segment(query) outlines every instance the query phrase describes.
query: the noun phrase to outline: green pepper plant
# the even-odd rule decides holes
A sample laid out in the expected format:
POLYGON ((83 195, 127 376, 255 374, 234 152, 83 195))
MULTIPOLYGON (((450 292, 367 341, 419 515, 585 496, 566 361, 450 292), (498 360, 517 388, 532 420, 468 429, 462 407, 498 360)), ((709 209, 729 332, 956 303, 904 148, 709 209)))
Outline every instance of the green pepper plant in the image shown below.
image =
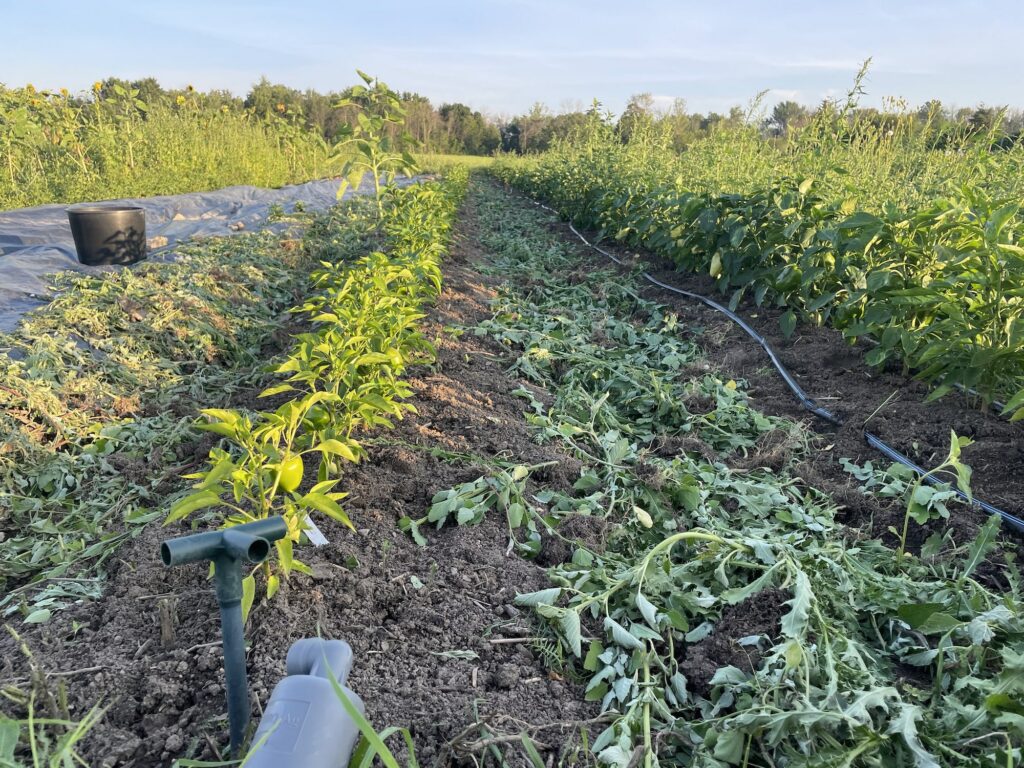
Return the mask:
MULTIPOLYGON (((293 310, 307 319, 313 329, 297 336, 288 354, 270 370, 288 378, 263 390, 260 397, 287 396, 287 400, 272 411, 248 413, 238 409, 204 409, 200 428, 222 436, 224 444, 211 450, 206 469, 188 476, 197 481, 192 492, 174 504, 165 522, 178 521, 202 509, 219 509, 227 527, 280 514, 288 522, 289 536, 277 542, 277 560, 256 567, 265 576, 267 597, 272 598, 292 570, 309 573, 308 567, 294 556, 293 549, 311 524, 311 513, 319 513, 352 529, 349 517, 339 503, 346 495, 338 489, 345 462, 359 462, 366 452, 356 436, 362 431, 388 426, 415 407, 406 401, 412 390, 402 378, 409 365, 433 360, 434 350, 417 326, 423 305, 440 291, 438 259, 442 256, 457 204, 465 188, 466 175, 457 173, 436 187, 422 185, 388 192, 381 228, 386 249, 358 259, 326 262, 311 276, 315 294, 293 310)), ((255 571, 245 578, 243 608, 246 616, 255 596, 255 571)))

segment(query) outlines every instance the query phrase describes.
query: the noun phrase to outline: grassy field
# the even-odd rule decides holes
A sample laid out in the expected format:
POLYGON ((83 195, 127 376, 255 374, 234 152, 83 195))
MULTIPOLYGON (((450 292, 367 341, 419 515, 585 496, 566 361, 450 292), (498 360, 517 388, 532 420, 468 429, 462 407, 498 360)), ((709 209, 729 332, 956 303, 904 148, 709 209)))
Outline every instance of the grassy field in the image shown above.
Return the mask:
POLYGON ((4 157, 0 173, 0 208, 14 208, 46 203, 61 203, 197 191, 239 184, 273 187, 329 175, 329 148, 322 138, 287 117, 263 119, 247 113, 204 105, 196 94, 147 104, 134 92, 121 88, 105 97, 97 92, 89 102, 71 98, 67 93, 41 93, 30 87, 16 89, 0 88, 0 148, 4 157))
POLYGON ((460 167, 469 170, 484 170, 493 166, 495 158, 487 156, 440 154, 420 154, 415 156, 419 167, 426 172, 438 172, 443 173, 454 167, 460 167))
MULTIPOLYGON (((254 112, 210 104, 203 94, 191 93, 144 102, 136 91, 119 86, 104 92, 96 90, 87 101, 64 92, 41 92, 31 88, 0 88, 0 210, 49 203, 63 203, 190 192, 242 184, 275 187, 338 174, 351 153, 337 150, 316 131, 305 126, 300 115, 287 112, 259 117, 254 112)), ((442 171, 456 165, 471 169, 489 168, 491 157, 464 155, 422 154, 418 159, 426 172, 442 171)))

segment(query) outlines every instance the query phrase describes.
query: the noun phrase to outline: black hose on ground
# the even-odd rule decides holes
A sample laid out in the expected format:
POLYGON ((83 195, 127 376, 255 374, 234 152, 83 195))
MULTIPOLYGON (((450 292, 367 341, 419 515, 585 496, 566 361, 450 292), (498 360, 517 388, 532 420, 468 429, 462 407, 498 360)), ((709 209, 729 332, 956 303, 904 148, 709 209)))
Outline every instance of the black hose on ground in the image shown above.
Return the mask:
MULTIPOLYGON (((929 474, 925 470, 897 451, 873 434, 865 430, 863 434, 867 443, 890 459, 906 466, 918 474, 925 477, 925 481, 933 485, 938 485, 941 481, 929 474)), ((987 513, 1000 515, 1004 521, 1010 523, 1019 531, 1024 532, 1024 520, 1010 513, 1004 511, 982 500, 970 497, 958 488, 953 488, 960 498, 969 503, 974 503, 987 513)))
MULTIPOLYGON (((663 282, 645 271, 641 276, 655 286, 701 303, 723 314, 737 324, 763 349, 782 378, 804 408, 813 414, 835 426, 843 426, 841 418, 820 406, 808 396, 781 362, 765 338, 738 315, 719 303, 702 295, 681 289, 663 282)), ((932 476, 910 459, 868 431, 861 430, 867 444, 892 460, 912 470, 931 484, 939 484, 939 480, 932 476)), ((958 489, 953 489, 963 500, 976 505, 988 514, 997 514, 1019 532, 1024 532, 1024 520, 977 498, 971 498, 958 489)), ((568 227, 584 244, 621 266, 627 267, 631 265, 604 249, 591 243, 569 222, 568 227)), ((556 215, 561 216, 558 211, 533 200, 535 205, 556 215)))
POLYGON ((783 365, 763 336, 755 330, 739 316, 724 306, 704 296, 680 289, 665 283, 644 272, 642 276, 651 283, 663 289, 700 302, 726 315, 744 330, 765 352, 780 375, 805 409, 836 426, 840 426, 842 422, 840 418, 826 409, 818 405, 814 399, 808 396, 783 365))

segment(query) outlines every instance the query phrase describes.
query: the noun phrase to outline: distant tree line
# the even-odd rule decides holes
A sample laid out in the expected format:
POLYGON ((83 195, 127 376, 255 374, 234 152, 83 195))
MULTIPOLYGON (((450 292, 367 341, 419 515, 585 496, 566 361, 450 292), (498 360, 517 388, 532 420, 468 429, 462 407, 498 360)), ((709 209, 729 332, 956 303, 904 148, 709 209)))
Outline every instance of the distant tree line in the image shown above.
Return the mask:
MULTIPOLYGON (((103 98, 109 97, 116 86, 139 91, 139 99, 148 104, 186 99, 201 109, 245 111, 260 119, 285 119, 318 133, 329 143, 335 139, 341 126, 356 119, 354 109, 346 107, 336 108, 335 104, 351 95, 348 88, 334 92, 322 93, 312 89, 301 90, 270 82, 264 77, 242 98, 223 90, 200 92, 190 89, 164 89, 154 77, 131 81, 109 78, 101 83, 98 94, 103 98)), ((417 142, 422 150, 432 152, 490 155, 501 147, 501 135, 499 123, 460 103, 445 103, 436 108, 427 97, 411 92, 402 92, 401 97, 406 114, 405 128, 417 142)))
MULTIPOLYGON (((571 135, 588 121, 588 114, 601 107, 596 101, 589 109, 575 108, 554 112, 538 101, 524 114, 506 118, 490 117, 459 102, 434 105, 426 96, 407 91, 400 94, 406 114, 406 128, 424 152, 488 155, 498 151, 525 153, 546 151, 554 141, 571 135)), ((187 99, 205 109, 245 111, 261 119, 285 119, 320 134, 328 143, 335 138, 341 126, 355 118, 350 109, 333 106, 348 95, 349 89, 323 93, 311 89, 299 90, 261 78, 243 99, 222 89, 200 93, 190 89, 164 89, 153 77, 129 82, 112 78, 101 83, 101 95, 113 90, 115 85, 139 90, 139 98, 146 103, 187 99)), ((983 105, 953 109, 933 99, 912 112, 898 105, 886 109, 854 108, 848 118, 861 127, 871 126, 881 135, 909 121, 936 149, 972 136, 990 136, 995 145, 1007 147, 1024 140, 1024 112, 983 105)), ((669 105, 659 105, 650 92, 632 95, 620 116, 603 115, 603 119, 612 122, 623 141, 629 140, 642 125, 663 132, 678 151, 718 130, 725 130, 752 124, 747 111, 736 105, 727 114, 690 112, 684 99, 678 97, 669 105)), ((810 107, 785 99, 754 123, 766 139, 783 142, 813 121, 822 107, 810 107)))

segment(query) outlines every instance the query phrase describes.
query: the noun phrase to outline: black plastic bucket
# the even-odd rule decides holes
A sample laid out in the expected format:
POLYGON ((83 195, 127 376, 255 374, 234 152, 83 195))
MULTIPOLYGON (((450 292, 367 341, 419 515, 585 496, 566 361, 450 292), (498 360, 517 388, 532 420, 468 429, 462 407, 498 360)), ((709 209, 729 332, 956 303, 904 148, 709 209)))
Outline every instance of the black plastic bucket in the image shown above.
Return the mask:
POLYGON ((144 259, 146 254, 145 213, 141 207, 110 205, 85 205, 68 208, 67 212, 79 260, 82 264, 91 265, 130 264, 144 259))

